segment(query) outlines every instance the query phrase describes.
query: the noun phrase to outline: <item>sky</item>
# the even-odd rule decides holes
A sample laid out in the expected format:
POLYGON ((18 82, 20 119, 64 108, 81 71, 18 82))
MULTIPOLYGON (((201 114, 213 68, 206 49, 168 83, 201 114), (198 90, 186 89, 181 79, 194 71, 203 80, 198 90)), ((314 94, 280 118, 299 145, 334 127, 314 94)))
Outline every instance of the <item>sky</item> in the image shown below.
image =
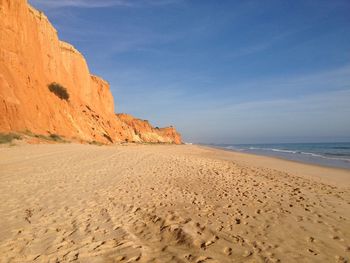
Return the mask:
POLYGON ((126 112, 143 119, 150 120, 156 127, 174 125, 180 132, 186 142, 203 143, 254 143, 350 141, 350 0, 292 0, 288 1, 272 0, 263 1, 197 0, 28 0, 33 6, 45 12, 51 22, 57 28, 60 39, 72 44, 84 54, 92 73, 100 76, 109 82, 115 99, 116 112, 126 112))

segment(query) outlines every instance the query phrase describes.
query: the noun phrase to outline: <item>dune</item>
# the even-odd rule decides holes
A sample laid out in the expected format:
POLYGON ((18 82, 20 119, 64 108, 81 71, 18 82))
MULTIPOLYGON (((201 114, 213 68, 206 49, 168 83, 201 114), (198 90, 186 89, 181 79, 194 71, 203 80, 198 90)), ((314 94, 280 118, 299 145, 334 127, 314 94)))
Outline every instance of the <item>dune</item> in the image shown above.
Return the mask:
POLYGON ((0 248, 1 262, 348 262, 350 253, 350 206, 349 171, 301 164, 285 166, 282 160, 234 153, 192 145, 152 145, 100 146, 73 144, 53 144, 49 145, 22 145, 14 147, 4 146, 0 148, 0 248), (325 182, 319 177, 324 177, 325 171, 330 172, 325 182), (306 176, 301 175, 304 168, 306 176))

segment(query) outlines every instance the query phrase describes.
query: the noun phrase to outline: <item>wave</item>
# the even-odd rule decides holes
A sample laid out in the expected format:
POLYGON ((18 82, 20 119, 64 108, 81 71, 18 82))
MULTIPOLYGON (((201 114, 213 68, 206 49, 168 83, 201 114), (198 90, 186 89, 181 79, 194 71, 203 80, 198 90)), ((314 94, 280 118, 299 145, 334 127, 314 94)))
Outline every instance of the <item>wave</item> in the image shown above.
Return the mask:
POLYGON ((337 149, 346 150, 350 150, 350 147, 344 146, 334 146, 336 147, 332 147, 332 149, 337 149))
POLYGON ((227 147, 222 147, 229 150, 240 151, 245 151, 246 149, 239 148, 231 146, 225 146, 227 147))
POLYGON ((297 151, 288 150, 276 149, 272 148, 271 150, 275 152, 279 152, 290 153, 296 154, 297 153, 301 153, 297 151))
POLYGON ((349 154, 339 153, 335 153, 325 152, 326 155, 337 156, 349 157, 349 154))
POLYGON ((268 148, 251 147, 250 147, 247 149, 252 150, 263 150, 270 151, 279 152, 290 153, 294 153, 292 154, 298 153, 297 151, 287 150, 282 149, 268 148))
POLYGON ((236 148, 232 146, 225 146, 227 147, 222 147, 226 149, 231 149, 232 150, 236 148))
POLYGON ((269 151, 281 153, 292 154, 296 154, 312 156, 312 157, 325 159, 342 161, 349 162, 350 162, 350 156, 349 158, 345 158, 343 157, 348 157, 348 155, 335 153, 323 153, 331 156, 327 156, 317 153, 306 152, 294 150, 280 149, 272 148, 254 147, 252 146, 244 149, 240 149, 233 146, 227 146, 223 148, 225 148, 231 150, 245 151, 250 150, 269 151), (332 156, 338 156, 340 157, 330 157, 332 156))
MULTIPOLYGON (((314 157, 317 157, 325 159, 335 160, 339 160, 343 161, 350 162, 350 159, 348 158, 343 158, 331 157, 318 154, 305 152, 301 152, 301 154, 310 155, 314 157)), ((342 156, 344 156, 343 154, 342 156)))

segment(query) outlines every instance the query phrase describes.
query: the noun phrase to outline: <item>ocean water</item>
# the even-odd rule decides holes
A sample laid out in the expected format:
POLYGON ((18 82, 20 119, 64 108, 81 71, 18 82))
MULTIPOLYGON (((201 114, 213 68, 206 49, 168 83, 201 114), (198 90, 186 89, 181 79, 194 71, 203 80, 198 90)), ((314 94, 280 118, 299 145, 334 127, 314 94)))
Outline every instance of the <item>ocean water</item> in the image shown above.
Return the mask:
POLYGON ((225 144, 215 145, 221 148, 237 151, 269 156, 277 157, 289 160, 315 164, 334 167, 350 169, 350 142, 346 142, 342 143, 292 143, 270 144, 225 144))

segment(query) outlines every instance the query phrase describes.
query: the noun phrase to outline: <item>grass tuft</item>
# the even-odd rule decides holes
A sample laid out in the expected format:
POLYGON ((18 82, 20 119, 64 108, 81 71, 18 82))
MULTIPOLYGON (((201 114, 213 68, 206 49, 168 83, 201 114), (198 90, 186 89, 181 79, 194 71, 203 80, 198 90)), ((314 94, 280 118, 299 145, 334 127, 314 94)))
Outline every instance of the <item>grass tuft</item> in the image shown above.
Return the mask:
POLYGON ((27 129, 24 133, 25 135, 36 138, 48 141, 53 141, 58 142, 67 143, 70 142, 66 140, 59 135, 55 134, 51 134, 48 136, 40 134, 36 134, 28 130, 27 129))
POLYGON ((103 146, 104 144, 100 142, 94 141, 89 142, 90 146, 91 145, 103 146))
POLYGON ((20 140, 21 138, 21 136, 17 134, 11 133, 6 134, 2 133, 0 133, 0 144, 9 143, 10 143, 14 140, 20 140))
POLYGON ((59 135, 55 134, 50 134, 48 138, 51 140, 56 141, 63 141, 63 140, 59 135))

